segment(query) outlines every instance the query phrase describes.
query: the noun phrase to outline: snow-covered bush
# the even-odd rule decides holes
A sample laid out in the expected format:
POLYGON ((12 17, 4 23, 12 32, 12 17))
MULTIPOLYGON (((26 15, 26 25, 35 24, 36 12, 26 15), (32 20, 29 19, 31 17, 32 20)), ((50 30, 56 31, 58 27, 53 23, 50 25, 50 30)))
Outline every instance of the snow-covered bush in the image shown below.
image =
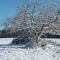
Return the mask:
POLYGON ((13 40, 13 41, 10 43, 14 45, 15 43, 16 45, 23 44, 27 44, 29 42, 29 38, 27 37, 22 37, 24 36, 20 37, 19 37, 13 40))

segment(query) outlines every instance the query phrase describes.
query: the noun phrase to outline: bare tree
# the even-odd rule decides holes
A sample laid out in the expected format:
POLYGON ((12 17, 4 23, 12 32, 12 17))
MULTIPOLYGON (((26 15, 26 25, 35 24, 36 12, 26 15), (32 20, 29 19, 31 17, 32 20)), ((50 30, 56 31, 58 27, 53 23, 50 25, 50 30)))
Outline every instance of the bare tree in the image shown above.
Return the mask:
POLYGON ((56 11, 59 9, 54 10, 56 9, 54 7, 57 5, 50 7, 52 6, 48 6, 48 10, 44 8, 44 4, 42 5, 36 2, 33 2, 29 3, 29 2, 25 5, 27 6, 25 6, 20 7, 19 5, 18 9, 19 13, 18 13, 16 17, 15 15, 15 17, 10 19, 10 17, 7 21, 6 23, 5 21, 5 27, 6 29, 9 28, 11 29, 11 32, 16 32, 16 31, 29 29, 30 34, 30 38, 32 38, 37 44, 38 42, 38 40, 42 37, 40 36, 44 33, 50 32, 48 33, 59 34, 60 34, 60 21, 59 21, 57 16, 58 16, 59 11, 56 11), (40 8, 41 5, 42 8, 40 8))

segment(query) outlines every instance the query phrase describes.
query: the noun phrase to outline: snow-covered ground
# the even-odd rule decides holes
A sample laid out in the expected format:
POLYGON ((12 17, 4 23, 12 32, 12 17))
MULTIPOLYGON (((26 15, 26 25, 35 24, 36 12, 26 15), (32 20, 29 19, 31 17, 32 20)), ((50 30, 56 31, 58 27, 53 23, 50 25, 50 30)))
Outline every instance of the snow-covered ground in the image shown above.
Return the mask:
POLYGON ((10 44, 14 38, 0 38, 0 45, 3 44, 10 44))
POLYGON ((49 40, 55 42, 56 44, 60 44, 60 39, 58 38, 59 39, 55 38, 41 38, 41 40, 49 40))
MULTIPOLYGON (((28 49, 30 48, 26 49, 18 48, 19 47, 13 48, 14 47, 4 48, 0 47, 0 60, 60 60, 60 46, 56 46, 49 44, 47 45, 46 46, 44 49, 40 47, 39 47, 32 49, 28 49)), ((59 40, 59 42, 60 42, 60 41, 59 40)))
POLYGON ((43 49, 38 47, 34 49, 28 49, 14 48, 0 48, 0 60, 60 60, 60 47, 55 47, 51 45, 49 45, 45 48, 47 49, 43 49))

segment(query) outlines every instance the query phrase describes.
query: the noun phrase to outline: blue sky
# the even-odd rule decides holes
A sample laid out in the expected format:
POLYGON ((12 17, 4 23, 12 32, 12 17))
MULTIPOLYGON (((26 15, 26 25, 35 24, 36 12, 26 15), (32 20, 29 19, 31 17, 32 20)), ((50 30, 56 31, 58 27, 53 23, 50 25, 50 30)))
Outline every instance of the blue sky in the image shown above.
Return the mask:
MULTIPOLYGON (((9 17, 12 17, 16 15, 17 13, 17 7, 18 5, 22 5, 28 0, 0 0, 0 24, 5 21, 7 21, 5 20, 9 17)), ((48 0, 35 0, 39 2, 45 2, 43 3, 48 4, 48 0)), ((60 0, 52 0, 55 1, 59 6, 60 4, 60 0)), ((0 29, 2 28, 1 26, 0 29)))

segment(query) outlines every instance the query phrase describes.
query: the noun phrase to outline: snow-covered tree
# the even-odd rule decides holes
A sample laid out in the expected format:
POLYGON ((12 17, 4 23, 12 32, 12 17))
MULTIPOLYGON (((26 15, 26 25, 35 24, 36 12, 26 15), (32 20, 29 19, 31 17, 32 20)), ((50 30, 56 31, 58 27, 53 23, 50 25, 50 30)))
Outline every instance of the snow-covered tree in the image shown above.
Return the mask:
POLYGON ((8 29, 12 30, 9 32, 15 32, 20 30, 24 30, 24 32, 27 28, 30 34, 30 37, 28 38, 32 38, 36 43, 38 43, 38 39, 40 38, 43 33, 49 33, 47 32, 54 34, 60 34, 60 21, 58 19, 59 10, 58 9, 56 6, 55 4, 54 6, 55 3, 50 6, 49 6, 46 8, 44 8, 44 4, 39 3, 35 2, 31 2, 30 4, 29 2, 25 5, 27 6, 19 6, 18 9, 18 13, 15 17, 7 19, 7 22, 3 23, 5 24, 5 28, 8 29))

